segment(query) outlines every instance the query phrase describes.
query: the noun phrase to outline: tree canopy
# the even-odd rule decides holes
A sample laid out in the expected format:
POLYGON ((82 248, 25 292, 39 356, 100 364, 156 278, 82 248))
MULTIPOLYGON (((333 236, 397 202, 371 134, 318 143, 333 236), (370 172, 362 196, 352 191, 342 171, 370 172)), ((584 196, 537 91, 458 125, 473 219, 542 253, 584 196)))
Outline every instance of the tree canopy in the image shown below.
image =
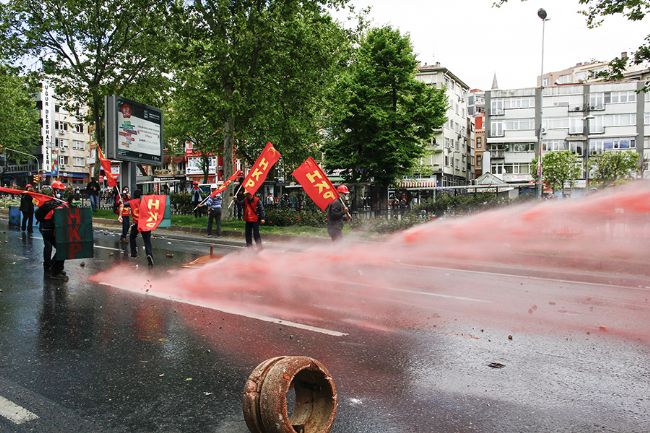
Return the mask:
POLYGON ((624 151, 610 151, 604 152, 596 156, 591 156, 589 160, 590 164, 590 177, 593 181, 600 182, 606 185, 613 183, 617 180, 630 177, 638 170, 640 157, 637 152, 630 150, 624 151))
MULTIPOLYGON (((581 161, 577 154, 570 151, 552 151, 544 154, 542 158, 542 176, 544 181, 555 190, 560 190, 564 192, 565 187, 568 183, 572 187, 575 181, 581 175, 581 161)), ((536 156, 531 164, 532 167, 537 167, 538 159, 536 156)), ((535 171, 534 178, 539 179, 535 171)))
POLYGON ((416 80, 417 63, 409 37, 389 27, 371 29, 364 38, 348 71, 339 82, 337 92, 345 108, 338 119, 334 119, 329 132, 331 141, 325 149, 326 165, 330 168, 343 168, 347 179, 354 182, 374 182, 379 188, 388 186, 398 177, 408 174, 416 161, 424 153, 428 139, 432 136, 434 128, 439 128, 445 121, 447 102, 444 91, 430 87, 416 80))
MULTIPOLYGON (((28 80, 18 75, 16 71, 0 65, 0 100, 3 106, 0 112, 0 145, 3 151, 7 148, 30 154, 34 146, 38 144, 39 134, 38 112, 36 106, 28 80)), ((18 154, 8 153, 7 158, 24 159, 18 154)))

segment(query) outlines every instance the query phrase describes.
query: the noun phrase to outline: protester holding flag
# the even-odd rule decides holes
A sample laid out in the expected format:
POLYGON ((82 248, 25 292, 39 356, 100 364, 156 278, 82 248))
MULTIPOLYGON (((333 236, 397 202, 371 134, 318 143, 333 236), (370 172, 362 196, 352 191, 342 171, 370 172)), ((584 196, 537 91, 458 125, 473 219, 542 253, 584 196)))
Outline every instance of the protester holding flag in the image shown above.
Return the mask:
POLYGON ((69 280, 64 270, 64 260, 52 259, 52 253, 53 247, 57 248, 56 242, 54 220, 54 211, 57 208, 69 205, 66 203, 62 202, 63 194, 65 190, 65 185, 59 181, 53 181, 51 187, 53 194, 58 200, 49 200, 40 204, 35 216, 39 222, 39 229, 44 241, 43 256, 44 275, 51 278, 65 281, 69 280))
POLYGON ((121 195, 121 199, 118 203, 118 210, 122 218, 122 232, 120 240, 124 243, 127 242, 127 235, 129 231, 130 226, 130 222, 131 208, 125 206, 119 207, 119 203, 125 203, 130 201, 130 196, 128 187, 124 187, 121 195))
POLYGON ((245 222, 245 238, 247 247, 253 247, 253 239, 254 237, 257 248, 261 248, 262 242, 259 230, 259 225, 260 223, 264 224, 264 219, 265 217, 263 205, 260 199, 247 191, 245 195, 243 206, 243 218, 245 222))
POLYGON ((327 209, 327 230, 333 242, 334 241, 342 239, 342 232, 344 224, 344 221, 351 219, 347 205, 344 203, 349 195, 349 190, 346 185, 341 184, 336 189, 339 194, 340 198, 330 203, 327 209))
MULTIPOLYGON (((27 194, 23 194, 21 197, 20 206, 20 210, 22 214, 23 219, 21 225, 21 230, 30 234, 33 232, 33 225, 34 205, 31 196, 27 194)), ((32 184, 27 184, 25 189, 29 192, 34 192, 32 184)))
POLYGON ((133 223, 131 226, 129 238, 131 257, 136 258, 137 256, 137 244, 136 239, 139 232, 142 236, 145 248, 148 264, 151 268, 154 265, 151 238, 151 231, 139 230, 138 225, 139 221, 140 205, 142 194, 141 190, 138 189, 134 191, 133 198, 120 206, 118 221, 123 222, 122 212, 124 207, 130 207, 133 223))
POLYGON ((200 205, 202 201, 202 198, 201 191, 197 182, 193 182, 192 197, 192 204, 194 208, 194 214, 195 218, 198 218, 201 214, 200 205))
MULTIPOLYGON (((206 206, 208 209, 208 218, 207 235, 212 237, 212 225, 214 219, 216 222, 216 235, 217 237, 221 236, 221 227, 222 205, 222 196, 219 192, 213 196, 212 193, 201 206, 206 206)), ((213 193, 217 191, 218 187, 217 184, 211 184, 211 192, 213 193)))

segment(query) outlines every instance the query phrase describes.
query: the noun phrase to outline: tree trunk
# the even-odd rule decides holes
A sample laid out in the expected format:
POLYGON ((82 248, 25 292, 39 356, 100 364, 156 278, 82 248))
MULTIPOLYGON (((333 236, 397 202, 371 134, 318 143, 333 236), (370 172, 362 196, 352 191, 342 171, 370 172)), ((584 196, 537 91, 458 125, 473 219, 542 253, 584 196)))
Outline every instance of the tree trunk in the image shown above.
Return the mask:
MULTIPOLYGON (((234 160, 234 122, 231 116, 225 123, 224 128, 223 164, 224 181, 228 179, 234 172, 233 166, 234 160)), ((232 187, 229 187, 222 193, 224 210, 222 213, 222 218, 227 220, 232 218, 233 213, 232 211, 234 204, 230 207, 234 192, 232 187)))

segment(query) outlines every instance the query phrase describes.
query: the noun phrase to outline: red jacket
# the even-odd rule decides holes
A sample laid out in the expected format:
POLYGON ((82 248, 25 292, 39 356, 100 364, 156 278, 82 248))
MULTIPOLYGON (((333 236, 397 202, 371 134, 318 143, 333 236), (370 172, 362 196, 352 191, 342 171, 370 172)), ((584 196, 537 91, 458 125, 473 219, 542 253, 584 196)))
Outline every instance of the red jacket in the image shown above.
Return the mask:
POLYGON ((255 196, 251 199, 245 198, 243 202, 243 218, 245 222, 257 222, 261 219, 264 219, 264 211, 261 203, 258 197, 255 196))

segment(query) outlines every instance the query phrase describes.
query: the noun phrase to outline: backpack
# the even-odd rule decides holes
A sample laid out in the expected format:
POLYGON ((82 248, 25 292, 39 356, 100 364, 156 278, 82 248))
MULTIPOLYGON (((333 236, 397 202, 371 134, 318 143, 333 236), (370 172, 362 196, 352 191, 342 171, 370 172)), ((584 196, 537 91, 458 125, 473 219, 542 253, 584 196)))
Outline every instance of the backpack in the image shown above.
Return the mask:
POLYGON ((42 222, 50 211, 54 209, 60 205, 55 201, 57 200, 50 200, 46 202, 43 205, 38 207, 34 214, 37 221, 42 222))

